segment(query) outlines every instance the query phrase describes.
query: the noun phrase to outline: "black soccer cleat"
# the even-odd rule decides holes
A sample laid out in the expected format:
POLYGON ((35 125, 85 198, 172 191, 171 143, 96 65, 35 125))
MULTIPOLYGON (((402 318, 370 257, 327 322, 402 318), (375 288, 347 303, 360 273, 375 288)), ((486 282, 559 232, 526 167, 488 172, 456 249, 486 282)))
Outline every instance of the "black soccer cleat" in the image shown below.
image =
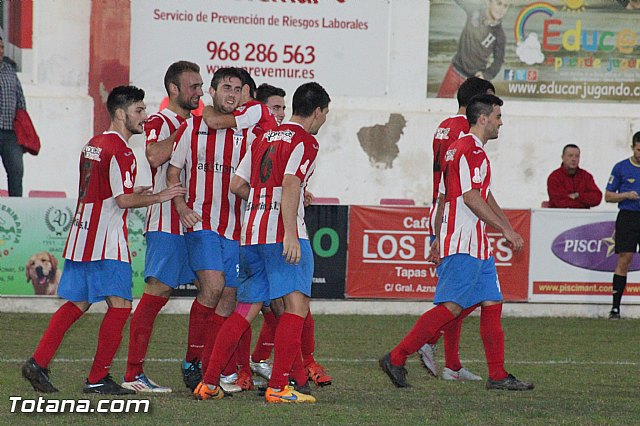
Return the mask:
POLYGON ((521 381, 509 373, 508 376, 501 380, 495 381, 488 378, 486 385, 486 389, 507 390, 517 391, 532 390, 534 389, 534 384, 521 381))
POLYGON ((612 308, 609 314, 609 319, 615 319, 613 320, 621 319, 620 313, 620 309, 618 308, 612 308))
POLYGON ((387 353, 379 360, 379 364, 382 369, 389 377, 394 385, 401 388, 411 387, 406 380, 407 371, 404 366, 394 366, 391 362, 390 357, 390 353, 387 353))
POLYGON ((203 376, 202 371, 201 363, 196 359, 191 362, 185 360, 182 362, 181 369, 182 374, 185 385, 188 388, 193 392, 201 381, 203 376))
POLYGON ((45 393, 53 393, 58 392, 58 389, 54 387, 50 381, 48 369, 40 367, 33 358, 29 358, 23 365, 21 370, 22 372, 22 376, 30 382, 34 390, 45 393))
POLYGON ((107 395, 126 395, 135 394, 136 392, 130 389, 124 388, 117 383, 112 379, 110 374, 109 374, 96 383, 89 383, 87 378, 83 387, 83 393, 91 393, 107 395))

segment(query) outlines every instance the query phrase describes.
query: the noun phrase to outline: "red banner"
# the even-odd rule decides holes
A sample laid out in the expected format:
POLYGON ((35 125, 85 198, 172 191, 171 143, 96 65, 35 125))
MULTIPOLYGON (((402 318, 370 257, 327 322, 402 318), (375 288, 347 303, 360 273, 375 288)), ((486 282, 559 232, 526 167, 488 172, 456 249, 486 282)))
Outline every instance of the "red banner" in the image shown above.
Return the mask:
MULTIPOLYGON (((346 296, 353 298, 396 298, 433 300, 437 279, 434 265, 426 261, 430 246, 429 242, 428 221, 429 209, 424 207, 376 207, 352 206, 350 210, 346 296)), ((527 301, 528 291, 530 210, 511 210, 506 213, 514 229, 526 240, 522 252, 514 253, 500 233, 490 229, 489 234, 494 250, 494 254, 504 299, 510 301, 527 301)))

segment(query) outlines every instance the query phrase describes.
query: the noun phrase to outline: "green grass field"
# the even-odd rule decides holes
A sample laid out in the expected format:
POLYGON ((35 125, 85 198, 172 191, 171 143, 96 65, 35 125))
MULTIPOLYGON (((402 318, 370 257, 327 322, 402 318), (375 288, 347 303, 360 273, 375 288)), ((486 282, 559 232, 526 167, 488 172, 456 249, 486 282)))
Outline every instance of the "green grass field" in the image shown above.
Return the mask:
MULTIPOLYGON (((316 358, 327 367, 334 379, 333 386, 313 388, 318 404, 290 406, 268 405, 254 392, 238 394, 220 401, 195 401, 182 384, 178 360, 185 354, 187 317, 183 315, 161 315, 157 320, 145 370, 152 379, 175 390, 170 395, 150 396, 152 412, 144 414, 10 414, 10 395, 36 399, 38 395, 20 375, 20 365, 33 351, 48 321, 49 315, 0 313, 0 424, 108 424, 126 422, 130 424, 242 424, 246 425, 327 424, 468 424, 515 425, 582 424, 640 424, 638 338, 639 320, 612 321, 601 319, 535 318, 505 318, 502 323, 505 331, 507 369, 518 377, 535 383, 536 389, 531 392, 486 391, 483 382, 453 383, 430 378, 414 356, 407 365, 412 389, 396 389, 378 367, 377 359, 399 341, 417 318, 412 316, 316 316, 316 358)), ((46 397, 58 399, 85 399, 80 389, 91 365, 101 315, 88 314, 69 331, 51 367, 52 382, 62 391, 46 397)), ((486 378, 487 372, 483 350, 478 331, 479 321, 476 316, 465 321, 460 351, 463 365, 486 378)), ((113 378, 120 379, 124 373, 128 328, 112 369, 113 378)), ((442 368, 442 345, 437 354, 442 368)), ((254 339, 260 323, 254 324, 254 339)), ((148 398, 144 394, 134 398, 148 398)))

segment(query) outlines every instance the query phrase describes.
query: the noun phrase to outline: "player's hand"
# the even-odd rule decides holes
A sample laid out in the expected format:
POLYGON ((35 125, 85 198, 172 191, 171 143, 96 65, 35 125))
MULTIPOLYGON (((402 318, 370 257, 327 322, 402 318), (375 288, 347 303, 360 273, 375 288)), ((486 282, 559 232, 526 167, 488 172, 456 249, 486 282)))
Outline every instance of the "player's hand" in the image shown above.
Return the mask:
POLYGON ((627 195, 627 199, 633 200, 637 200, 640 199, 640 197, 636 191, 630 191, 626 193, 627 195))
POLYGON ((185 206, 185 207, 181 209, 178 213, 180 218, 180 223, 187 228, 193 228, 197 223, 202 221, 201 216, 191 209, 185 206))
POLYGON ((167 201, 172 199, 177 196, 183 196, 187 192, 186 188, 182 187, 180 183, 175 183, 157 194, 159 197, 161 202, 167 201))
POLYGON ((437 266, 441 263, 439 238, 436 238, 431 245, 430 249, 429 254, 426 260, 433 263, 437 266))
POLYGON ((510 244, 514 251, 520 251, 524 246, 524 241, 520 235, 514 231, 512 230, 511 230, 503 232, 504 236, 507 240, 508 243, 510 244))
POLYGON ((312 204, 313 201, 315 197, 310 191, 305 190, 304 193, 304 201, 303 203, 304 207, 307 207, 312 204))
POLYGON ((137 186, 139 187, 134 187, 134 189, 133 191, 135 194, 150 195, 152 192, 151 186, 137 186))
POLYGON ((282 254, 285 259, 289 264, 293 264, 297 265, 299 263, 301 255, 300 244, 298 238, 295 236, 290 236, 285 234, 283 241, 283 250, 282 254))
POLYGON ((569 194, 569 198, 573 199, 571 200, 576 200, 578 198, 579 194, 578 192, 574 192, 574 193, 569 194))

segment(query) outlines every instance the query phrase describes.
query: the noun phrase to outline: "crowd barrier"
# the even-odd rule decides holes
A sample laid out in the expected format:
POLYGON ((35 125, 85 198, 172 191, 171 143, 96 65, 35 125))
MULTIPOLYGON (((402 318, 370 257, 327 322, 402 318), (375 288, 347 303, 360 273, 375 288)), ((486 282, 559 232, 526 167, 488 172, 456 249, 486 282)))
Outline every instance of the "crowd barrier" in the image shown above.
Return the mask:
MULTIPOLYGON (((315 260, 313 297, 320 299, 399 299, 432 300, 437 282, 435 266, 426 261, 429 249, 428 208, 407 206, 370 206, 312 205, 306 209, 306 220, 315 260)), ((506 210, 507 215, 514 228, 525 240, 524 250, 517 252, 512 251, 503 235, 495 230, 489 230, 502 290, 506 301, 519 302, 608 303, 611 299, 611 281, 617 258, 614 252, 614 229, 616 212, 578 210, 535 209, 531 210, 506 210)), ((2 198, 0 202, 0 295, 16 295, 53 294, 64 265, 62 254, 75 207, 75 199, 2 198)), ((143 234, 146 209, 131 209, 128 216, 129 242, 132 258, 134 296, 141 296, 144 285, 145 238, 143 234)), ((628 278, 624 303, 640 303, 640 258, 635 255, 628 278)), ((176 290, 176 296, 194 296, 196 287, 186 286, 176 290)))

